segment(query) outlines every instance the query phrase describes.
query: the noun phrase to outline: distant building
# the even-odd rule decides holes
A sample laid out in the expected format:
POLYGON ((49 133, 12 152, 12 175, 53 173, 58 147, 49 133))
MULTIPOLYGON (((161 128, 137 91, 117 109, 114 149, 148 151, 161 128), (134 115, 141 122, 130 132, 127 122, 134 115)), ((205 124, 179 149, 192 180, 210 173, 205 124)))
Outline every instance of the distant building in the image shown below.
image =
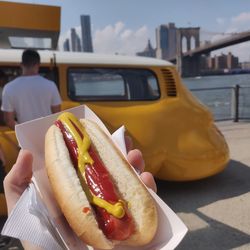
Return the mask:
POLYGON ((90 16, 88 15, 81 15, 80 18, 81 23, 82 39, 82 51, 87 52, 93 52, 92 39, 91 33, 91 29, 90 16))
POLYGON ((75 28, 71 28, 71 50, 74 51, 81 51, 81 44, 80 39, 76 32, 75 28))
POLYGON ((169 23, 168 28, 168 36, 169 34, 168 41, 168 57, 170 58, 175 57, 177 48, 176 44, 177 42, 177 28, 176 28, 174 23, 169 23))
POLYGON ((223 69, 227 69, 227 55, 226 55, 222 53, 221 55, 217 56, 215 56, 215 70, 223 69))
POLYGON ((222 70, 227 69, 229 70, 239 68, 239 61, 238 57, 235 57, 230 51, 227 55, 222 53, 221 55, 216 55, 213 57, 210 56, 206 57, 206 66, 204 63, 201 68, 202 69, 206 69, 211 71, 216 70, 222 70))
POLYGON ((227 56, 227 68, 230 69, 234 69, 239 68, 239 61, 238 57, 236 57, 233 55, 232 54, 230 51, 227 56))
POLYGON ((199 60, 200 65, 200 69, 203 70, 207 70, 208 68, 208 62, 209 60, 207 59, 211 58, 206 56, 206 55, 201 55, 200 58, 200 62, 199 60))
POLYGON ((168 45, 167 47, 168 34, 168 30, 166 26, 164 25, 160 25, 160 26, 156 28, 156 57, 162 59, 166 59, 167 57, 167 51, 168 45))
POLYGON ((177 28, 176 28, 174 23, 170 23, 166 25, 160 25, 160 26, 156 28, 156 57, 161 59, 165 59, 166 60, 175 56, 177 47, 176 48, 177 36, 177 28))
POLYGON ((242 69, 250 69, 250 62, 242 62, 240 66, 242 69))
POLYGON ((154 49, 153 48, 151 44, 150 40, 148 40, 148 43, 145 49, 144 50, 144 51, 136 53, 136 55, 141 56, 150 57, 154 57, 152 58, 156 57, 156 50, 154 49))
POLYGON ((223 54, 222 54, 219 56, 215 56, 215 69, 234 69, 239 67, 239 62, 238 57, 233 56, 231 52, 230 51, 227 55, 223 54))
POLYGON ((214 69, 215 67, 215 58, 210 56, 208 57, 207 58, 207 64, 206 68, 210 70, 214 69))
POLYGON ((70 51, 70 45, 68 37, 64 42, 63 45, 63 50, 66 51, 70 51))

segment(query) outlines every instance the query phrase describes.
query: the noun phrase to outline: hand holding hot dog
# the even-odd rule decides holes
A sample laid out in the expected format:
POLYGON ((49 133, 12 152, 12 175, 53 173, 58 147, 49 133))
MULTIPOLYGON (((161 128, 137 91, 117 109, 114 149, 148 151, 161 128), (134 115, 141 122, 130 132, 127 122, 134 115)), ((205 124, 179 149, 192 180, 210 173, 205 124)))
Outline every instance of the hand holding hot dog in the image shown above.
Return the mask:
MULTIPOLYGON (((69 224, 78 237, 87 244, 96 248, 111 249, 118 244, 130 246, 142 246, 149 243, 155 235, 158 223, 158 218, 157 211, 154 200, 148 191, 138 178, 136 174, 131 168, 124 157, 107 134, 95 122, 85 119, 78 120, 72 113, 66 112, 61 114, 52 126, 48 130, 45 137, 45 163, 50 183, 56 200, 69 224)), ((142 162, 137 162, 132 153, 130 153, 130 158, 139 169, 142 162)))
MULTIPOLYGON (((23 192, 29 184, 32 176, 32 163, 33 159, 32 155, 29 151, 25 150, 21 150, 19 154, 18 158, 11 170, 6 177, 4 181, 5 194, 8 208, 8 213, 10 213, 13 208, 23 192)), ((126 137, 126 142, 128 153, 128 160, 132 166, 134 166, 136 170, 141 173, 142 171, 141 177, 147 186, 156 192, 156 185, 153 176, 149 173, 143 173, 144 167, 144 163, 141 152, 136 149, 132 150, 131 141, 126 137)))

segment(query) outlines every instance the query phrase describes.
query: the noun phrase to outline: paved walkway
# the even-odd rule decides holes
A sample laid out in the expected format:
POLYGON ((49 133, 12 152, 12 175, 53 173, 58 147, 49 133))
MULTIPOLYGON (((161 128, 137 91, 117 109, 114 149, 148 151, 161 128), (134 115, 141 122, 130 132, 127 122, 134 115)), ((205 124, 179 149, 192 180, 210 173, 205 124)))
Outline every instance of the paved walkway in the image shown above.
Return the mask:
POLYGON ((159 194, 165 201, 180 217, 190 230, 177 249, 180 250, 203 250, 250 249, 250 123, 245 123, 221 122, 217 124, 227 140, 230 150, 231 160, 227 168, 221 173, 213 177, 198 181, 186 183, 180 183, 158 182, 159 194))

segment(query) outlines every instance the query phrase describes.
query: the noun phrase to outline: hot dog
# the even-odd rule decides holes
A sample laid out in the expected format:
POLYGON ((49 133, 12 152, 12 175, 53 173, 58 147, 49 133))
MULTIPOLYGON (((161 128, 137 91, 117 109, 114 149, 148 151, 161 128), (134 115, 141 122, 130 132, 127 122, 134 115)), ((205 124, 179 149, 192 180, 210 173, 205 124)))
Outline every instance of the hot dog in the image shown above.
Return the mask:
POLYGON ((53 192, 58 203, 69 224, 78 237, 87 244, 96 248, 107 249, 112 249, 116 244, 120 244, 132 246, 140 246, 149 243, 153 238, 156 232, 157 226, 157 211, 153 200, 147 189, 140 181, 123 156, 110 139, 101 129, 97 124, 92 121, 84 119, 79 121, 73 114, 66 112, 59 116, 55 124, 50 127, 46 134, 45 141, 45 156, 46 168, 53 192))

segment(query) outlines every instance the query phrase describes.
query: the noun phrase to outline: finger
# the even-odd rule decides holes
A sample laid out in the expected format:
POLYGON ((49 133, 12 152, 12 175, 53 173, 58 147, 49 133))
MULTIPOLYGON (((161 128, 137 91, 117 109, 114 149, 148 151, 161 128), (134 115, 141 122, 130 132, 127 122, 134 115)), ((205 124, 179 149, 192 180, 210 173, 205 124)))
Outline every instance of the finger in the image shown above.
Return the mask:
POLYGON ((143 172, 140 176, 145 185, 150 188, 155 192, 157 192, 157 188, 154 178, 152 174, 148 172, 143 172))
POLYGON ((145 166, 144 159, 143 159, 141 151, 137 149, 135 149, 130 151, 129 150, 127 157, 127 158, 129 162, 135 169, 139 174, 144 171, 145 166))
POLYGON ((129 162, 135 169, 138 173, 140 173, 144 171, 145 165, 142 155, 141 151, 137 149, 135 149, 128 152, 127 158, 129 162))
POLYGON ((10 212, 30 182, 32 175, 32 165, 33 159, 32 155, 29 151, 25 150, 21 150, 19 153, 17 160, 8 174, 5 178, 4 181, 4 187, 7 204, 8 210, 8 212, 10 212))
POLYGON ((126 135, 125 137, 125 141, 126 147, 127 152, 131 151, 133 148, 133 142, 131 137, 126 135))

